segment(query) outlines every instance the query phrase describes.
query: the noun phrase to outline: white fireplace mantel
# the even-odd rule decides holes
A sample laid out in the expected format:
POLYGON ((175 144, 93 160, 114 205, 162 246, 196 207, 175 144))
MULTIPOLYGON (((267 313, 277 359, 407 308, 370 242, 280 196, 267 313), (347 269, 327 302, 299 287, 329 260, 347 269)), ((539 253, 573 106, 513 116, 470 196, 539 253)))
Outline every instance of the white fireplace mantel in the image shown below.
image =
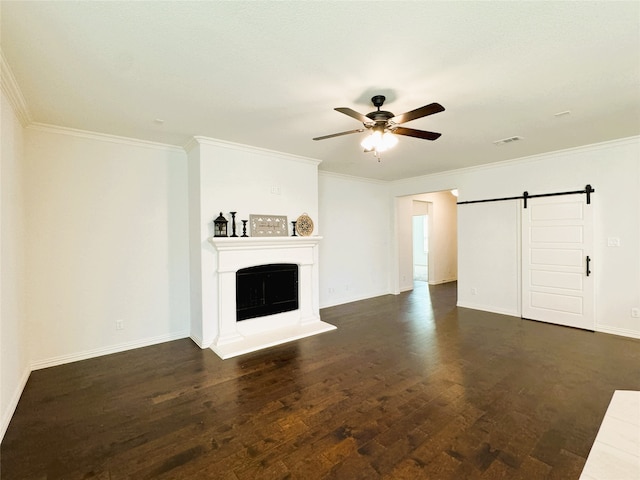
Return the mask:
POLYGON ((321 321, 319 313, 318 246, 322 237, 311 236, 306 237, 214 237, 209 239, 216 252, 215 276, 216 280, 215 298, 217 318, 204 320, 217 322, 217 335, 211 347, 214 352, 224 359, 264 348, 335 329, 336 327, 321 321), (293 311, 236 322, 236 272, 243 268, 274 263, 293 263, 298 265, 298 282, 299 308, 293 311))

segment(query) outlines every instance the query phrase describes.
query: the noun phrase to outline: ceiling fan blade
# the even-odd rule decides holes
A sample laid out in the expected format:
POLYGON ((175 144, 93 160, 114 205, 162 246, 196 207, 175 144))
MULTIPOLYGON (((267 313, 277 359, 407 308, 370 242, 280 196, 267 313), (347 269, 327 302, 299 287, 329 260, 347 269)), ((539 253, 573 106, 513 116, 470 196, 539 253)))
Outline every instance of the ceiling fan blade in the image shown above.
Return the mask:
POLYGON ((397 124, 405 123, 416 119, 437 113, 444 111, 445 109, 443 106, 437 103, 432 103, 416 109, 393 117, 389 121, 389 122, 397 124))
POLYGON ((334 109, 335 110, 346 115, 347 115, 360 121, 363 123, 372 123, 372 120, 366 116, 350 108, 344 107, 339 107, 334 109))
POLYGON ((434 140, 438 139, 441 135, 441 133, 419 130, 408 128, 400 127, 396 127, 391 131, 395 134, 409 136, 429 140, 434 140))
POLYGON ((313 140, 322 140, 339 136, 350 134, 363 132, 366 129, 362 128, 361 129, 357 129, 338 133, 313 138, 313 140))

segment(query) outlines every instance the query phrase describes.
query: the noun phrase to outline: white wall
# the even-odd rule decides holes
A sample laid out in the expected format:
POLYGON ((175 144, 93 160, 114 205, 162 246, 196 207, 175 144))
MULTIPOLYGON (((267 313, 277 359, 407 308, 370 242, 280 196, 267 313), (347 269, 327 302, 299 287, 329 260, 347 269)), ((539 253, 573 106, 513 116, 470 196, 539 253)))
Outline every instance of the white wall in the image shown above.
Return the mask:
MULTIPOLYGON (((596 278, 596 318, 598 331, 640 337, 640 320, 630 316, 630 308, 640 306, 640 137, 626 139, 476 168, 456 171, 395 182, 391 187, 392 196, 401 196, 456 187, 460 192, 459 201, 474 200, 522 195, 524 191, 534 194, 584 189, 586 184, 591 184, 596 190, 592 197, 596 220, 596 248, 593 265, 596 278), (621 247, 607 247, 607 237, 621 238, 621 247)), ((462 205, 458 206, 459 222, 459 268, 458 301, 461 306, 482 305, 484 309, 501 312, 512 312, 519 307, 517 270, 519 266, 518 238, 519 218, 514 202, 462 205), (510 234, 480 238, 474 234, 480 226, 481 221, 489 231, 494 227, 510 234), (469 260, 482 255, 482 266, 469 260), (472 295, 471 286, 481 286, 476 295, 472 295), (486 268, 493 268, 493 273, 487 279, 486 268), (478 248, 486 248, 490 242, 491 248, 484 251, 478 248)))
POLYGON ((25 164, 27 179, 27 308, 32 368, 38 368, 187 336, 189 331, 189 303, 187 197, 187 173, 186 154, 182 149, 143 142, 36 125, 26 130, 25 164), (117 321, 122 321, 124 328, 117 331, 117 321))
POLYGON ((320 306, 324 308, 330 306, 389 293, 391 276, 390 247, 389 243, 393 229, 391 211, 392 204, 389 197, 388 187, 386 183, 321 172, 319 176, 319 197, 321 232, 323 239, 320 246, 320 306))
POLYGON ((24 287, 24 219, 23 167, 23 130, 3 90, 0 100, 1 115, 0 120, 0 285, 0 440, 2 439, 26 382, 30 372, 27 335, 25 322, 24 287))
POLYGON ((395 294, 413 289, 413 265, 412 250, 413 246, 412 242, 413 234, 412 216, 414 211, 413 208, 413 196, 396 197, 395 204, 395 213, 391 211, 392 218, 395 214, 395 221, 397 252, 396 258, 398 282, 398 289, 392 290, 395 294))
POLYGON ((231 211, 237 212, 237 234, 241 235, 241 219, 249 219, 249 214, 266 214, 287 216, 289 231, 291 235, 291 222, 306 212, 314 222, 313 235, 319 235, 321 222, 318 217, 318 165, 321 161, 197 136, 187 149, 189 158, 190 208, 192 215, 190 222, 192 256, 191 261, 192 303, 200 302, 200 311, 196 305, 192 309, 192 339, 202 347, 209 347, 217 335, 217 309, 212 292, 216 291, 215 274, 215 251, 208 240, 213 234, 213 220, 221 213, 229 221, 227 233, 231 234, 231 211), (199 195, 193 193, 197 188, 199 195))
POLYGON ((519 215, 520 203, 516 201, 460 205, 458 210, 459 230, 459 261, 458 306, 515 316, 521 316, 520 301, 521 284, 520 279, 520 232, 519 215))
POLYGON ((188 217, 189 229, 188 233, 189 249, 189 272, 190 294, 190 337, 197 345, 204 347, 203 337, 204 335, 202 317, 203 304, 202 299, 202 256, 203 248, 207 245, 202 243, 202 218, 201 214, 200 189, 201 180, 200 175, 200 145, 195 141, 188 150, 188 217))

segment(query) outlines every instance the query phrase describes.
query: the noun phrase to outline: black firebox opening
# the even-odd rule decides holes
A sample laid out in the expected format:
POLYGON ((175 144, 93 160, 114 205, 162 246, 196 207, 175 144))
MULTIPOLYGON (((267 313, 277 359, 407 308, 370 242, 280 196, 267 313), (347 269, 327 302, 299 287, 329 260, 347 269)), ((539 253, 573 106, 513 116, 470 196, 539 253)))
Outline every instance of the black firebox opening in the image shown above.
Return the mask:
POLYGON ((238 270, 236 274, 236 317, 237 321, 290 311, 298 309, 298 266, 294 264, 268 264, 238 270))

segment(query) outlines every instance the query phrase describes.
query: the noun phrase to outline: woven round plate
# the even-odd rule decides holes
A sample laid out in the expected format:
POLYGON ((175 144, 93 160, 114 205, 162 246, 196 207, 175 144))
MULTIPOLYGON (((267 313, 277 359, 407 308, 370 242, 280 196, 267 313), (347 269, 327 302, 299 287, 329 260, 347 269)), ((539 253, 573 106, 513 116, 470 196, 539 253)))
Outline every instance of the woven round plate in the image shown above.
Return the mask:
POLYGON ((304 236, 309 236, 313 233, 314 225, 312 219, 305 213, 304 213, 298 217, 296 223, 296 231, 299 235, 304 236))

